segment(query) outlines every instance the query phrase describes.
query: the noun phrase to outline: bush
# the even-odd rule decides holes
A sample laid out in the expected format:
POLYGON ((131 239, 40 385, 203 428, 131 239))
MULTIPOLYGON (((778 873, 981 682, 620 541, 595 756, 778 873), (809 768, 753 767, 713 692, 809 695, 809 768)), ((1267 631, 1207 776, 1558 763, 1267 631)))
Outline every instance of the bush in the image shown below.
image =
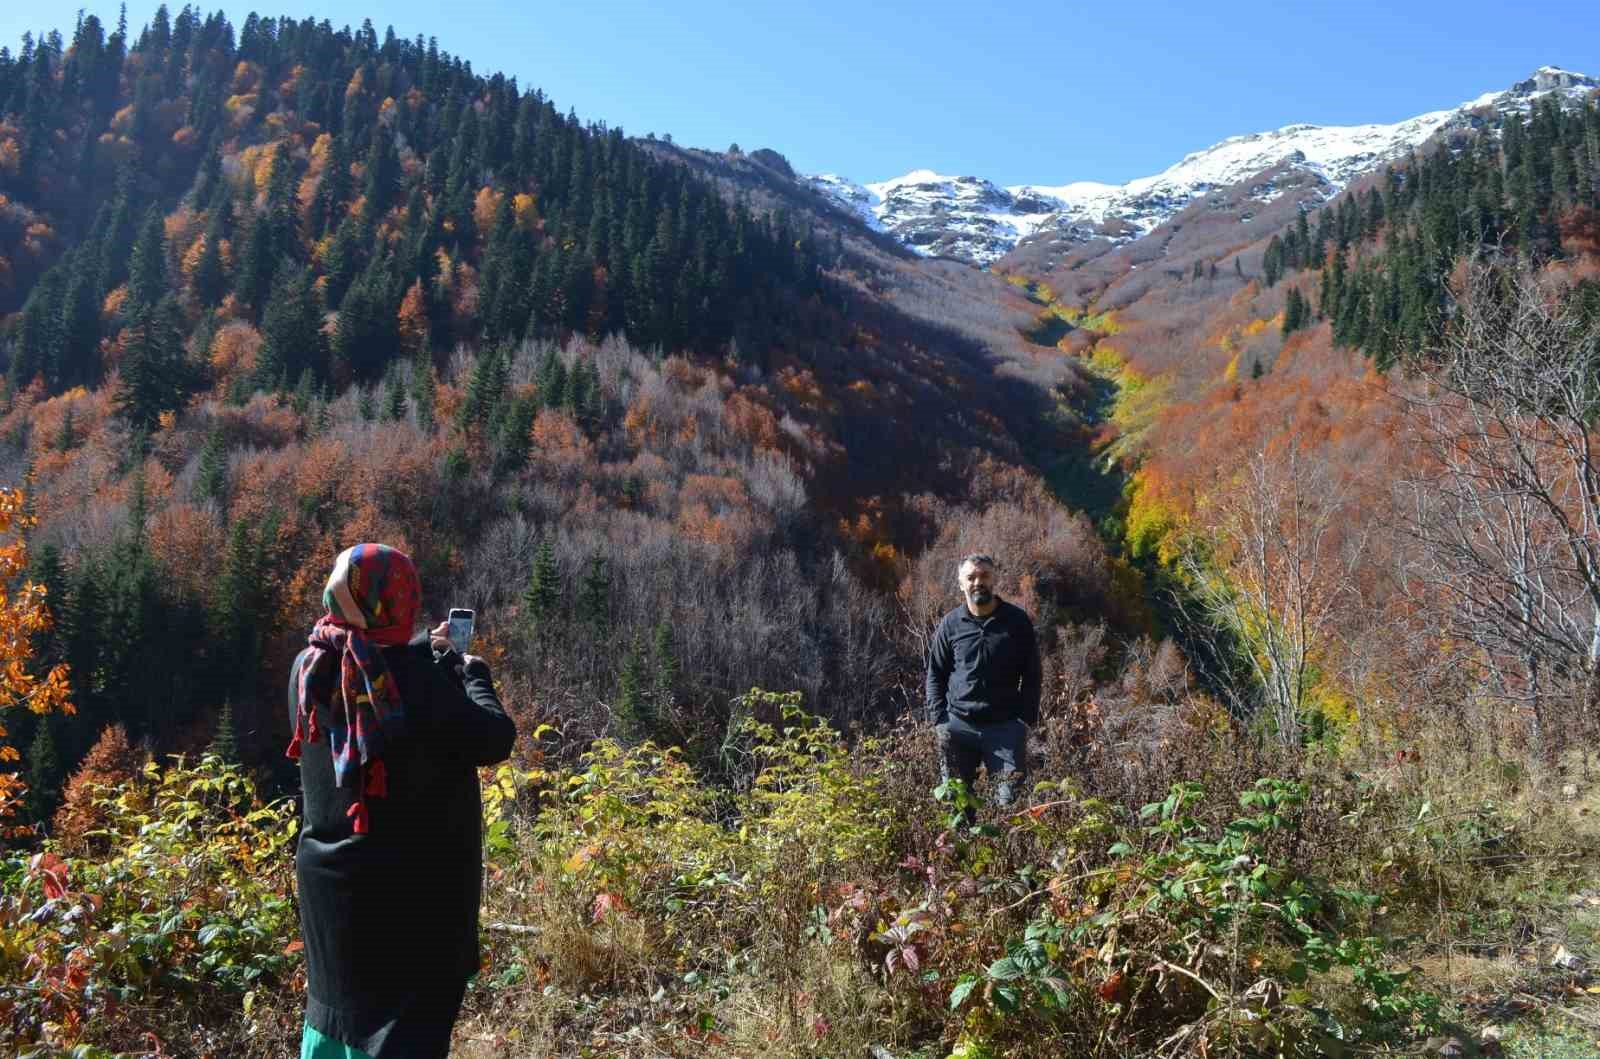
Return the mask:
POLYGON ((193 762, 178 757, 164 770, 152 761, 138 778, 122 788, 100 787, 91 800, 100 825, 86 831, 87 848, 104 850, 103 855, 63 858, 53 844, 34 857, 0 859, 0 1049, 9 1054, 46 1056, 94 1046, 150 1048, 152 1042, 183 1042, 192 1053, 279 1055, 288 1050, 299 1014, 300 942, 291 885, 297 820, 291 801, 262 802, 251 780, 238 769, 208 754, 193 762))
POLYGON ((1089 851, 1094 836, 1119 838, 1106 849, 1107 863, 1086 871, 1078 859, 1034 867, 1036 909, 1019 937, 1008 939, 1003 957, 960 976, 950 994, 951 1009, 972 1009, 964 1035, 986 1046, 1073 1037, 1084 1045, 1118 1039, 1117 1054, 1205 1055, 1232 1048, 1248 1054, 1319 1055, 1386 1041, 1432 1025, 1438 1001, 1384 964, 1382 943, 1362 930, 1377 897, 1337 887, 1288 867, 1288 853, 1307 794, 1303 784, 1261 778, 1238 798, 1245 813, 1218 828, 1195 815, 1205 788, 1193 781, 1175 783, 1164 800, 1142 806, 1140 828, 1113 827, 1104 803, 1067 798, 1017 815, 1043 847, 1089 851))

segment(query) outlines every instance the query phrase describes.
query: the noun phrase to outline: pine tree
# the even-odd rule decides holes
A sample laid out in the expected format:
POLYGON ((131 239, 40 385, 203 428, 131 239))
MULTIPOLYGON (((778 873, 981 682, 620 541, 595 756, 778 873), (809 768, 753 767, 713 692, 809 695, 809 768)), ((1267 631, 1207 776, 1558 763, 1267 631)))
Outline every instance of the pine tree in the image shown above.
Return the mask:
POLYGON ((365 215, 374 220, 382 217, 388 210, 399 184, 400 172, 400 162, 389 130, 380 124, 374 126, 366 162, 365 215))
POLYGON ((589 627, 590 632, 597 642, 608 636, 610 625, 610 599, 611 585, 605 559, 597 554, 591 557, 586 571, 579 588, 577 612, 578 619, 589 627))
POLYGON ((500 349, 493 345, 479 350, 458 415, 458 425, 463 429, 484 429, 499 415, 509 373, 500 349))
POLYGON ((100 302, 95 270, 90 267, 91 259, 89 255, 82 253, 75 256, 63 297, 58 349, 53 373, 58 384, 64 387, 92 382, 99 356, 100 320, 100 302))
POLYGON ((414 362, 412 377, 412 398, 416 413, 418 428, 425 434, 431 434, 435 424, 436 392, 437 384, 431 360, 424 351, 419 354, 414 362))
POLYGON ((560 605, 560 581, 551 537, 546 536, 540 543, 536 551, 529 581, 522 595, 522 616, 528 628, 542 640, 547 634, 550 624, 560 605))
POLYGON ((315 401, 315 380, 309 367, 302 371, 291 398, 291 406, 297 414, 303 418, 309 415, 315 401))
POLYGON ((149 431, 155 427, 162 412, 182 407, 195 381, 194 374, 186 361, 176 318, 177 310, 169 297, 156 306, 140 312, 129 325, 121 365, 121 385, 113 399, 114 406, 127 421, 140 430, 149 431))
POLYGON ((651 661, 653 680, 653 696, 656 715, 659 716, 671 707, 675 699, 678 665, 673 646, 674 634, 670 621, 664 618, 655 627, 652 640, 651 661))
POLYGON ((1284 266, 1284 242, 1275 234, 1269 241, 1263 257, 1263 277, 1265 284, 1268 288, 1275 286, 1282 274, 1284 266))
POLYGON ((387 285, 388 274, 383 262, 375 262, 349 290, 340 305, 332 343, 332 353, 359 378, 370 379, 379 375, 385 364, 397 353, 399 344, 395 307, 390 300, 387 285))
POLYGON ((1306 309, 1305 302, 1297 287, 1289 287, 1281 330, 1285 337, 1305 325, 1306 309))
POLYGON ((382 417, 385 421, 396 422, 404 419, 406 407, 406 396, 396 363, 392 362, 390 368, 386 373, 385 394, 382 417))
POLYGON ((219 304, 226 292, 227 279, 224 268, 221 246, 224 237, 221 216, 226 206, 225 202, 223 207, 216 211, 204 237, 205 243, 195 267, 193 282, 195 296, 203 307, 212 308, 219 304))
POLYGON ((326 340, 321 328, 322 312, 309 273, 286 262, 278 271, 278 278, 263 315, 261 347, 257 357, 255 379, 258 386, 271 388, 298 377, 309 368, 314 376, 326 372, 326 340))
POLYGON ((117 196, 112 206, 104 236, 99 245, 99 280, 97 285, 100 290, 109 291, 122 283, 127 276, 132 249, 139 230, 139 220, 132 200, 134 192, 134 172, 131 168, 123 171, 119 181, 117 196))
POLYGON ((539 409, 537 396, 522 396, 514 399, 508 411, 502 418, 499 432, 497 470, 503 473, 516 471, 525 466, 531 445, 531 431, 539 409))
POLYGON ((622 736, 630 741, 648 739, 653 732, 655 719, 645 690, 642 686, 641 662, 637 645, 633 645, 627 650, 617 677, 617 701, 615 710, 622 736))
POLYGON ((270 534, 258 534, 250 520, 237 519, 230 527, 222 565, 214 589, 207 616, 208 642, 214 650, 213 661, 216 686, 223 697, 248 690, 260 657, 264 602, 261 586, 262 559, 258 553, 258 543, 270 534))
POLYGON ((53 734, 53 718, 47 715, 38 718, 35 734, 28 753, 28 806, 30 818, 41 824, 49 821, 59 803, 60 792, 65 773, 53 734))
POLYGON ((231 698, 226 698, 222 709, 218 717, 217 724, 209 750, 224 762, 230 764, 240 764, 241 758, 231 698))
POLYGON ((227 503, 229 463, 226 440, 221 430, 213 425, 200 451, 194 491, 197 499, 213 501, 225 510, 227 503))
POLYGON ((164 223, 160 210, 153 206, 148 212, 132 251, 132 257, 129 267, 128 296, 125 310, 130 318, 152 308, 169 292, 166 274, 166 244, 164 223))
POLYGON ((65 409, 55 443, 56 450, 62 452, 68 452, 79 442, 75 431, 73 406, 69 405, 65 409))
POLYGON ((340 222, 323 261, 323 271, 326 282, 326 297, 328 308, 341 310, 343 299, 365 265, 372 242, 373 229, 363 216, 350 215, 340 222))
POLYGON ((263 212, 255 217, 244 240, 243 249, 238 253, 235 283, 235 291, 240 301, 254 309, 258 315, 263 310, 272 289, 277 260, 274 252, 271 225, 267 214, 263 212))
POLYGON ((314 202, 311 233, 314 238, 319 238, 338 223, 348 202, 351 189, 351 180, 349 171, 350 154, 347 142, 341 134, 336 134, 332 137, 326 162, 314 202))
POLYGON ((58 614, 67 605, 68 581, 60 550, 54 543, 47 542, 30 555, 27 579, 45 589, 47 609, 54 619, 50 627, 35 634, 33 651, 35 658, 44 668, 65 661, 65 645, 58 614))
POLYGON ((537 386, 539 397, 544 406, 548 408, 556 408, 560 406, 566 394, 566 371, 554 344, 549 344, 546 348, 537 375, 537 386))

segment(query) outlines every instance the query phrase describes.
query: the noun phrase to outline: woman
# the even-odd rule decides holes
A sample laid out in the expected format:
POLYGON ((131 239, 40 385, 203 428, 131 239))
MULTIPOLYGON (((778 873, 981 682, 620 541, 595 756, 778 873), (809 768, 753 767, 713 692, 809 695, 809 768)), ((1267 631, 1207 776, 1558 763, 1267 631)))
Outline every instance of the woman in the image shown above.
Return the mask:
POLYGON ((304 816, 296 863, 309 993, 301 1059, 433 1059, 445 1056, 467 981, 478 969, 478 914, 481 880, 481 804, 476 768, 507 759, 516 733, 496 696, 487 665, 478 657, 457 655, 446 638, 446 623, 412 642, 421 599, 416 570, 409 556, 382 544, 359 544, 340 554, 323 594, 327 613, 317 622, 291 671, 288 697, 295 732, 286 754, 300 761, 304 816))

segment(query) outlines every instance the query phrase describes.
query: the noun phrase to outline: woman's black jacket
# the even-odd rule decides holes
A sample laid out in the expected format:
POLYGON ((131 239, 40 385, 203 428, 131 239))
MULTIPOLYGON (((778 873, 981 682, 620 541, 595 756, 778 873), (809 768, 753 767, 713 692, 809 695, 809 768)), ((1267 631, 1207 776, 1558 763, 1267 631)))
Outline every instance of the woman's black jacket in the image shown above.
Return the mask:
MULTIPOLYGON (((436 661, 427 642, 381 648, 404 702, 405 728, 383 750, 388 796, 367 798, 369 830, 356 836, 348 813, 354 792, 336 787, 328 738, 302 746, 303 821, 296 862, 302 931, 308 966, 307 1022, 325 1035, 358 1047, 413 1001, 461 986, 479 967, 478 917, 481 888, 481 798, 476 769, 508 758, 516 731, 497 698, 486 664, 476 658, 466 664, 452 651, 436 661)), ((307 652, 296 658, 289 680, 289 710, 293 724, 299 673, 307 652)), ((318 725, 326 733, 332 718, 319 714, 318 725)))

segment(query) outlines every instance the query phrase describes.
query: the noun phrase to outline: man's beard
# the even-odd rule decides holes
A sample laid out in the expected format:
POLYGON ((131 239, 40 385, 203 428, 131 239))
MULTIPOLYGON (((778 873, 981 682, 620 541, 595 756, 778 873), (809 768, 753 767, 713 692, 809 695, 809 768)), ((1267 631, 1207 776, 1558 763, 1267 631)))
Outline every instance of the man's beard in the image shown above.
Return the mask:
POLYGON ((970 593, 970 599, 973 604, 981 606, 990 603, 994 597, 993 591, 988 589, 973 589, 970 593))

